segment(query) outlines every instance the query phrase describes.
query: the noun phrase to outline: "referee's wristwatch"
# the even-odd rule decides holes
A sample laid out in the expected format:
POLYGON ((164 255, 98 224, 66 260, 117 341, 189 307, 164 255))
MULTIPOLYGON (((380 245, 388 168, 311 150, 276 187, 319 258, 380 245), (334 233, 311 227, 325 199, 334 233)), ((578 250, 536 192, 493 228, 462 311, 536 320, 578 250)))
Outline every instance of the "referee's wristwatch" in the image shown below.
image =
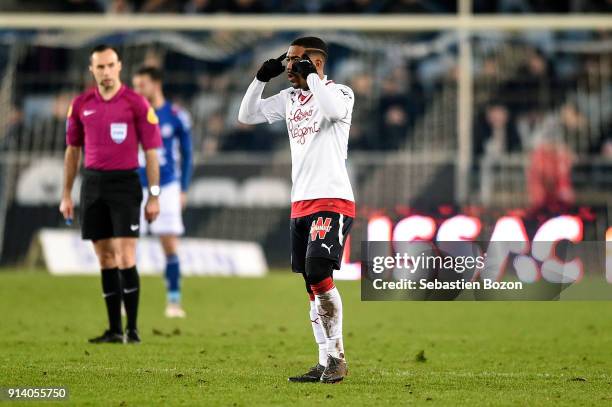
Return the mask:
POLYGON ((151 196, 155 197, 159 197, 161 192, 161 189, 159 185, 154 185, 150 186, 148 191, 150 195, 151 196))

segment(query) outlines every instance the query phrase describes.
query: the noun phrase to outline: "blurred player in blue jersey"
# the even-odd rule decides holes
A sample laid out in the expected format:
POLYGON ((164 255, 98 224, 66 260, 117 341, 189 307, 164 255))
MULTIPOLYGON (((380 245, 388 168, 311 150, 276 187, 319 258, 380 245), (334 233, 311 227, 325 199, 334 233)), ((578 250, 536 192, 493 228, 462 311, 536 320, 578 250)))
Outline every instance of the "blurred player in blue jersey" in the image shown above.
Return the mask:
MULTIPOLYGON (((179 259, 177 255, 178 237, 184 233, 184 226, 182 220, 182 211, 186 204, 186 195, 192 172, 192 147, 190 129, 190 118, 188 113, 165 99, 162 88, 162 72, 156 67, 141 67, 133 77, 133 84, 134 90, 146 98, 154 109, 158 117, 163 142, 163 146, 159 149, 160 181, 161 190, 160 201, 160 214, 156 221, 149 224, 141 218, 141 234, 151 233, 159 237, 166 256, 166 264, 165 275, 167 287, 167 304, 165 315, 170 318, 185 318, 185 312, 181 305, 180 278, 180 268, 179 259)), ((140 176, 146 201, 146 173, 141 165, 140 176)))

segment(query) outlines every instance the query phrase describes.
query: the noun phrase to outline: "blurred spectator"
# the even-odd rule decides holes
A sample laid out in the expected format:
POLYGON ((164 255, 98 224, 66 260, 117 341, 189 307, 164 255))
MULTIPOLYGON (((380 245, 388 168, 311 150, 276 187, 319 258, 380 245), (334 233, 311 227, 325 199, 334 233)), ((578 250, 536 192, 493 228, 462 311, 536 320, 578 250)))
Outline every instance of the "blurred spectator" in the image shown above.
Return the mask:
POLYGON ((499 157, 506 153, 520 151, 521 147, 520 139, 514 122, 511 118, 510 113, 506 107, 498 103, 493 103, 488 105, 483 113, 477 119, 473 142, 475 159, 484 155, 490 158, 499 157))
POLYGON ((612 137, 610 137, 602 141, 599 151, 603 157, 607 158, 608 159, 612 159, 612 137))
POLYGON ((203 73, 197 76, 197 83, 199 88, 197 93, 193 100, 192 112, 198 119, 205 120, 211 115, 220 110, 224 102, 224 91, 227 85, 227 80, 223 78, 218 78, 208 73, 203 73))
POLYGON ((580 143, 579 139, 583 139, 583 135, 586 133, 587 127, 586 117, 580 112, 575 104, 571 103, 566 103, 561 107, 560 120, 561 131, 564 136, 565 140, 576 140, 580 143))
POLYGON ((575 104, 569 102, 564 104, 554 113, 549 114, 537 124, 529 139, 522 141, 529 146, 534 147, 543 142, 563 143, 571 146, 578 151, 584 151, 584 146, 588 144, 589 140, 585 137, 586 131, 586 121, 585 117, 577 108, 575 104))
POLYGON ((393 105, 384 111, 383 120, 380 133, 381 137, 379 139, 378 150, 384 150, 388 151, 402 149, 402 144, 406 142, 409 120, 408 115, 404 107, 400 105, 393 105))
POLYGON ((569 149, 563 144, 546 140, 537 145, 530 155, 527 176, 529 198, 530 206, 534 212, 542 211, 555 212, 566 210, 574 203, 575 196, 571 180, 571 172, 573 160, 573 156, 569 149))
POLYGON ((189 14, 202 13, 211 13, 219 11, 219 6, 217 0, 188 0, 184 7, 184 11, 189 14))
POLYGON ((348 85, 353 90, 355 98, 360 103, 355 103, 353 109, 351 130, 349 140, 349 148, 358 150, 377 149, 383 135, 378 133, 376 127, 377 126, 375 104, 375 100, 373 96, 373 79, 371 75, 367 73, 360 73, 352 78, 348 85))
POLYGON ((18 110, 14 109, 9 117, 11 124, 7 134, 2 143, 5 148, 9 148, 14 151, 43 152, 56 152, 63 151, 65 147, 65 135, 66 117, 68 109, 74 94, 70 92, 62 92, 52 97, 47 97, 50 101, 48 111, 44 110, 39 111, 27 118, 18 110))
POLYGON ((111 1, 107 8, 107 12, 113 14, 124 14, 133 12, 133 7, 129 0, 111 0, 111 1))
POLYGON ((65 85, 62 81, 69 66, 70 62, 69 58, 70 52, 68 49, 56 47, 35 46, 28 48, 23 54, 17 65, 17 70, 20 74, 17 78, 16 87, 21 95, 25 95, 34 93, 38 94, 46 92, 52 93, 57 92, 65 85), (44 72, 44 76, 39 74, 44 72))
POLYGON ((409 93, 411 85, 407 69, 403 66, 393 69, 382 82, 381 93, 378 105, 379 107, 379 129, 378 133, 385 136, 378 139, 377 149, 382 150, 391 150, 399 148, 408 141, 409 131, 414 124, 414 120, 417 113, 419 101, 424 97, 416 92, 416 87, 412 87, 413 91, 409 93))
POLYGON ((586 121, 584 116, 573 103, 566 103, 560 108, 558 113, 548 117, 534 136, 534 147, 530 157, 530 165, 527 172, 530 201, 533 208, 546 208, 553 211, 566 209, 574 203, 575 196, 571 179, 571 172, 574 159, 574 154, 569 146, 579 147, 580 143, 589 140, 584 138, 586 121))
POLYGON ((163 70, 163 58, 157 51, 152 48, 146 49, 146 51, 142 61, 141 66, 149 66, 158 68, 163 70))
POLYGON ((215 113, 210 116, 209 119, 204 122, 205 127, 202 142, 201 150, 204 156, 207 157, 213 155, 218 152, 220 143, 225 129, 225 121, 223 115, 219 113, 215 113))
POLYGON ((520 66, 515 76, 504 84, 501 88, 498 96, 506 103, 511 113, 516 116, 527 113, 547 110, 554 106, 555 75, 549 63, 542 53, 535 49, 528 50, 526 59, 522 66, 520 66))
POLYGON ((139 12, 152 13, 176 13, 181 11, 183 0, 142 0, 137 8, 139 12))
POLYGON ((261 1, 257 0, 233 0, 229 2, 229 6, 224 11, 237 14, 246 13, 251 14, 258 13, 262 13, 266 11, 261 1))
POLYGON ((13 150, 16 149, 18 139, 23 130, 24 116, 22 111, 16 106, 12 105, 8 110, 8 113, 5 119, 4 127, 0 127, 1 130, 7 129, 2 133, 0 133, 0 141, 1 151, 13 150))

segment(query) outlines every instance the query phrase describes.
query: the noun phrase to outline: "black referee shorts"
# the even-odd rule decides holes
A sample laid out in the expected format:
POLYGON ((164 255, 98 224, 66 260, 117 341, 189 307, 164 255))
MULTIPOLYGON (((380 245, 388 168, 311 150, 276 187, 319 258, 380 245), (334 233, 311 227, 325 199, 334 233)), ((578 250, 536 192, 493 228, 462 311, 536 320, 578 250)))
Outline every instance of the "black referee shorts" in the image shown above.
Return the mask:
POLYGON ((82 172, 83 178, 81 188, 80 209, 80 217, 82 238, 88 240, 98 240, 117 237, 139 237, 140 207, 143 196, 140 182, 137 172, 133 170, 117 171, 103 171, 86 169, 82 172))

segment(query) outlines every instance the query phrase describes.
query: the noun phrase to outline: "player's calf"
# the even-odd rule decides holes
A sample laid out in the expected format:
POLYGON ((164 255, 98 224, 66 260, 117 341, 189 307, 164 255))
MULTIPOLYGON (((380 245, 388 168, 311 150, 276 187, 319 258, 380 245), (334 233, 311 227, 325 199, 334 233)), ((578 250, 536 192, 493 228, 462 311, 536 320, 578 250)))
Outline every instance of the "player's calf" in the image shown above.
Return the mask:
POLYGON ((306 276, 310 283, 311 290, 314 294, 316 311, 325 335, 327 348, 327 360, 325 372, 321 375, 321 381, 327 383, 332 383, 337 382, 343 379, 347 371, 343 344, 342 327, 343 311, 341 297, 333 281, 332 276, 334 264, 331 260, 324 258, 313 257, 306 259, 306 276))

